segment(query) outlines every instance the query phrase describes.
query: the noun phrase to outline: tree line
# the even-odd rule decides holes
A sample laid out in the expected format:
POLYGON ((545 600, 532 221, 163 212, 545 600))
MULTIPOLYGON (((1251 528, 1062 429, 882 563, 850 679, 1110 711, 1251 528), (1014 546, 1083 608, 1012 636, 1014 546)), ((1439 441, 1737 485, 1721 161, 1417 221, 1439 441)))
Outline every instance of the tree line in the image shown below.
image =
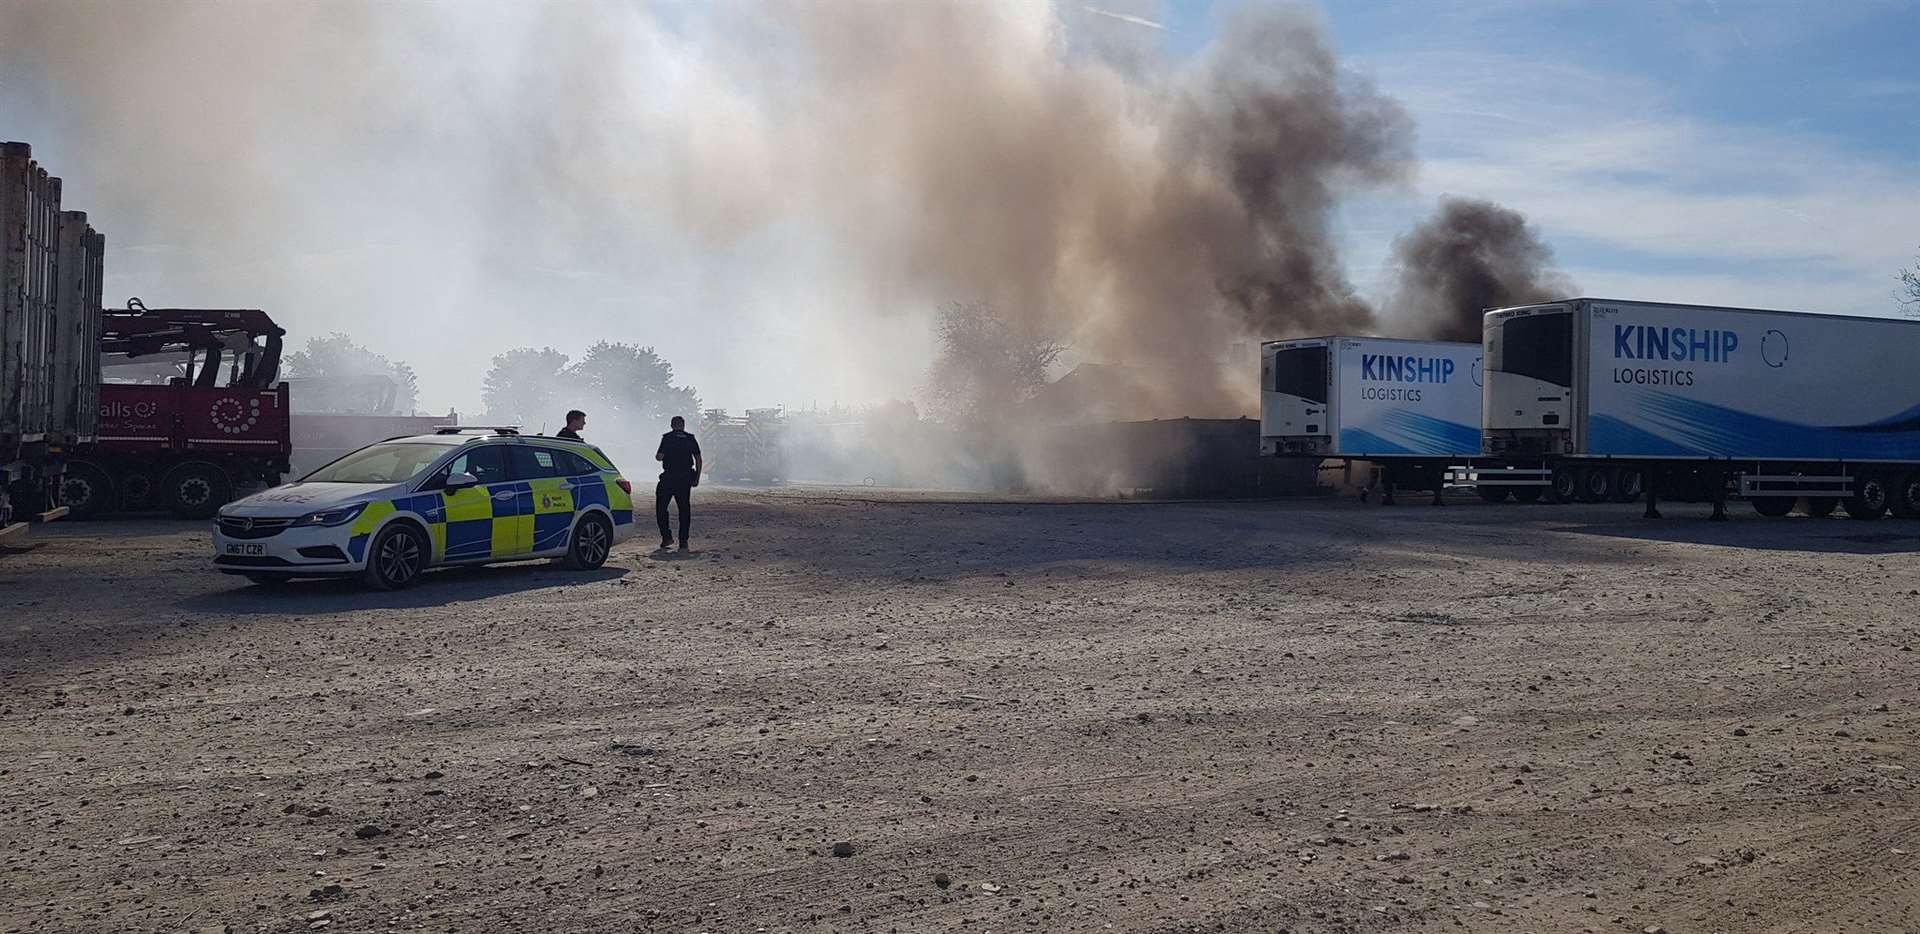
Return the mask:
MULTIPOLYGON (((673 366, 649 346, 600 340, 589 347, 579 360, 552 348, 519 347, 493 357, 481 384, 486 421, 501 424, 518 424, 531 430, 557 430, 567 409, 584 409, 603 423, 657 424, 676 414, 698 420, 701 400, 695 388, 676 384, 673 366)), ((338 414, 389 415, 418 414, 419 380, 410 365, 362 346, 343 333, 309 339, 303 349, 286 355, 285 372, 295 388, 294 404, 297 411, 338 414)))

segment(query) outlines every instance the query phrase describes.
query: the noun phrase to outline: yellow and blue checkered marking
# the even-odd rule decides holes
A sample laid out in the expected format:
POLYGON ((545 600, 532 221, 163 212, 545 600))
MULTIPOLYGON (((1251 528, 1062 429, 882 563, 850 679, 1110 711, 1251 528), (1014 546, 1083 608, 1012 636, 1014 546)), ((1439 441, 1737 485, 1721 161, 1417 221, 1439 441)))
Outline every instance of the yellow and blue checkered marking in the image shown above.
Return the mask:
POLYGON ((413 514, 426 522, 435 552, 441 561, 464 561, 552 551, 565 547, 577 513, 595 506, 607 509, 617 527, 634 523, 632 497, 617 485, 617 476, 609 471, 571 477, 505 482, 448 493, 432 492, 371 503, 353 525, 347 551, 355 561, 364 560, 370 536, 387 518, 397 512, 413 514))

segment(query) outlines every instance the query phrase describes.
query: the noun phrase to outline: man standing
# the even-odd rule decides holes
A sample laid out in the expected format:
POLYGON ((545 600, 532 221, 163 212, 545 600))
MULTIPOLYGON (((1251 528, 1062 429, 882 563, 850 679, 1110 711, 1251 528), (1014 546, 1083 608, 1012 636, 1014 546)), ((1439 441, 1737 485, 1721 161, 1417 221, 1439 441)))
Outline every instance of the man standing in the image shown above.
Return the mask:
POLYGON ((676 501, 679 515, 679 552, 689 552, 690 506, 690 489, 697 485, 704 465, 699 445, 695 437, 684 430, 685 419, 677 415, 671 419, 671 431, 663 435, 655 457, 663 467, 656 489, 656 516, 664 550, 676 543, 669 528, 668 505, 670 500, 676 501))
POLYGON ((573 440, 582 440, 578 432, 584 428, 586 423, 586 413, 580 410, 570 410, 566 415, 566 426, 557 433, 556 437, 573 440))

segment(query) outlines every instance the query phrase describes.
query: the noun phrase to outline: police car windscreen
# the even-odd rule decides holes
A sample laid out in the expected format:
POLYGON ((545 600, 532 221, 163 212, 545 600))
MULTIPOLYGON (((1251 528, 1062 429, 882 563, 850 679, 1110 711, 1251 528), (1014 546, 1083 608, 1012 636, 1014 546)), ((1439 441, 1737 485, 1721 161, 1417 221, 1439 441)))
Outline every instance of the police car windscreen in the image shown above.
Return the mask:
POLYGON ((423 472, 449 448, 444 444, 391 442, 372 445, 338 459, 303 478, 302 482, 321 482, 389 484, 407 481, 423 472))

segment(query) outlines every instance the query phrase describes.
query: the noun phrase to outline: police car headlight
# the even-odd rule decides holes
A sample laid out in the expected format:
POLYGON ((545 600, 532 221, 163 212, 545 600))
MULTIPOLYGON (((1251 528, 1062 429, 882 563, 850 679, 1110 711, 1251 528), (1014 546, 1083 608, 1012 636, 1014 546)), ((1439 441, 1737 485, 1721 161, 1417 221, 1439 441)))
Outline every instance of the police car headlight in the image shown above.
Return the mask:
POLYGON ((338 526, 352 521, 363 512, 367 504, 361 503, 349 506, 312 512, 298 519, 295 524, 299 526, 338 526))

